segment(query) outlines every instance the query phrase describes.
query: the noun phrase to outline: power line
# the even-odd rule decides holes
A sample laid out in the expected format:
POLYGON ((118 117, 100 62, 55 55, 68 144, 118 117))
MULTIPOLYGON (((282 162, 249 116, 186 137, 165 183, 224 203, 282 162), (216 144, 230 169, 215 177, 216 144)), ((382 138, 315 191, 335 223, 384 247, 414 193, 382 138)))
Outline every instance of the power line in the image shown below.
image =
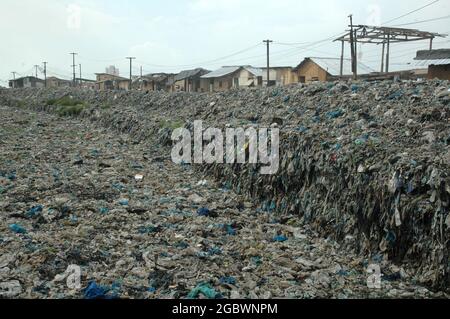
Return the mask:
POLYGON ((430 22, 446 19, 450 18, 450 15, 446 15, 448 16, 445 16, 437 18, 425 20, 414 22, 401 24, 395 25, 393 26, 404 26, 418 24, 430 22))
POLYGON ((261 46, 261 42, 257 44, 239 51, 226 56, 225 56, 212 60, 201 62, 191 64, 177 65, 170 65, 172 66, 166 65, 151 64, 144 62, 146 61, 136 61, 138 62, 151 67, 168 68, 177 68, 188 67, 192 67, 200 65, 206 65, 218 62, 226 59, 240 54, 251 50, 259 46, 261 46))
POLYGON ((400 19, 414 13, 424 9, 440 1, 441 0, 436 0, 426 5, 412 11, 398 17, 388 21, 381 24, 382 26, 392 22, 400 19))

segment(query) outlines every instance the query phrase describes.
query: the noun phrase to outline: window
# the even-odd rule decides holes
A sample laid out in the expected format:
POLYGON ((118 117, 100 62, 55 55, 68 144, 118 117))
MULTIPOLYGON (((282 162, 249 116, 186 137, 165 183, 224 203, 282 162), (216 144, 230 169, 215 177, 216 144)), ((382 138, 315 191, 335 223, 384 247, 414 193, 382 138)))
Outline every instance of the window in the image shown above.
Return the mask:
POLYGON ((219 88, 222 88, 222 81, 219 81, 219 88))

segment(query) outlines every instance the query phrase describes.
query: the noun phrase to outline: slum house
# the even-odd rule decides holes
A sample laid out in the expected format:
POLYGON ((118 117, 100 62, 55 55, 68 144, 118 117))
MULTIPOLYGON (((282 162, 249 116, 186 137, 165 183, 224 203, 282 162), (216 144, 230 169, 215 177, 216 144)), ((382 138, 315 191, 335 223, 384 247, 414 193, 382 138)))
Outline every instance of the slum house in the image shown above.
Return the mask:
MULTIPOLYGON (((269 73, 270 81, 269 86, 275 86, 273 85, 280 86, 287 85, 298 82, 298 79, 296 73, 292 71, 293 68, 289 66, 280 66, 278 67, 269 67, 269 73)), ((263 84, 267 87, 267 67, 261 67, 263 84)))
POLYGON ((262 86, 262 70, 251 66, 224 66, 224 67, 209 73, 201 77, 202 87, 207 87, 208 92, 215 92, 224 91, 228 90, 232 88, 242 88, 251 87, 262 86))
POLYGON ((36 77, 32 76, 26 76, 24 77, 23 77, 12 80, 9 81, 9 87, 12 88, 41 88, 45 87, 45 81, 36 77))
MULTIPOLYGON (((341 76, 341 58, 331 58, 309 57, 303 60, 297 67, 292 70, 300 83, 309 83, 317 81, 325 82, 335 80, 341 76)), ((344 59, 342 67, 342 77, 350 77, 352 74, 351 59, 344 59)), ((367 74, 375 71, 359 61, 357 65, 358 69, 358 74, 367 74)))
MULTIPOLYGON (((139 77, 134 80, 133 79, 132 88, 143 91, 165 91, 167 90, 169 80, 175 76, 174 74, 158 73, 153 73, 155 74, 150 74, 139 77)), ((173 85, 173 80, 172 83, 173 85)))
POLYGON ((433 79, 435 78, 443 80, 450 80, 450 49, 438 49, 434 50, 422 50, 417 52, 415 60, 417 61, 415 65, 417 67, 428 68, 427 77, 429 79, 433 79))
POLYGON ((47 81, 47 87, 51 88, 64 87, 70 87, 73 81, 61 79, 53 76, 50 77, 48 77, 46 81, 47 81))
POLYGON ((184 91, 185 92, 205 92, 208 88, 202 85, 201 80, 201 76, 211 72, 202 68, 199 68, 191 70, 186 70, 181 72, 174 77, 173 83, 171 86, 171 91, 174 92, 184 91))
POLYGON ((87 79, 81 78, 77 78, 76 80, 79 85, 81 88, 95 90, 96 88, 96 80, 87 79))
POLYGON ((115 75, 104 73, 96 73, 96 89, 101 90, 99 91, 112 90, 128 90, 129 88, 130 80, 126 78, 115 75))

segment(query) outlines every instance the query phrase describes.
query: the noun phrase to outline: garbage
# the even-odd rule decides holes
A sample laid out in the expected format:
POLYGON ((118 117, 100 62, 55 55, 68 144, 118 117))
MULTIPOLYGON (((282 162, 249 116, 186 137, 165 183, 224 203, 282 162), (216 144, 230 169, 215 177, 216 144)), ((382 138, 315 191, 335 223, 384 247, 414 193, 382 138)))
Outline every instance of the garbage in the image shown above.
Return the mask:
POLYGON ((0 297, 5 298, 12 298, 17 296, 21 294, 22 290, 22 286, 19 281, 15 280, 11 280, 13 281, 5 282, 0 282, 0 297))
POLYGON ((29 209, 25 214, 28 218, 32 218, 38 215, 43 211, 43 207, 42 205, 38 205, 29 209))
POLYGON ((99 285, 94 281, 90 281, 87 287, 83 290, 85 299, 117 299, 119 298, 117 290, 117 286, 113 285, 110 287, 99 285))
POLYGON ((10 226, 9 224, 9 229, 14 232, 18 234, 25 234, 27 233, 26 229, 21 226, 17 224, 11 224, 10 226))
MULTIPOLYGON (((239 90, 210 94, 148 92, 91 92, 67 88, 51 89, 0 90, 0 112, 5 120, 0 127, 0 199, 1 255, 19 256, 17 260, 0 261, 0 280, 17 279, 23 287, 18 298, 84 298, 85 291, 70 294, 65 286, 51 283, 56 274, 63 273, 69 264, 82 265, 83 273, 96 283, 93 296, 112 295, 100 284, 123 280, 119 296, 126 298, 184 298, 202 282, 210 283, 208 288, 227 298, 321 298, 402 297, 412 292, 414 298, 447 297, 448 278, 449 194, 449 96, 437 97, 449 88, 446 81, 386 82, 355 82, 319 83, 286 87, 239 90), (276 175, 259 176, 259 164, 207 165, 188 164, 174 165, 170 159, 172 122, 190 129, 195 119, 204 119, 204 127, 269 127, 275 122, 280 129, 280 167, 276 175), (69 94, 86 103, 79 115, 61 118, 47 101, 69 94), (396 279, 382 281, 383 290, 366 288, 368 260, 376 255, 383 273, 396 279), (158 257, 158 277, 153 264, 147 265, 142 254, 145 250, 158 257), (26 236, 16 236, 7 226, 16 223, 29 232, 26 236), (400 278, 390 268, 393 262, 405 269, 400 278), (221 283, 220 278, 233 277, 237 284, 221 283), (43 212, 37 210, 26 217, 26 212, 40 204, 43 212), (106 102, 111 106, 106 111, 102 107, 106 102), (54 198, 67 199, 57 203, 54 198), (137 175, 145 177, 138 182, 137 175)), ((207 297, 199 291, 195 297, 207 297)))
POLYGON ((218 299, 222 298, 221 294, 217 292, 212 288, 210 284, 206 283, 200 283, 188 294, 187 298, 191 299, 195 299, 202 295, 207 298, 210 299, 218 299))
POLYGON ((226 276, 228 277, 221 277, 220 279, 220 283, 223 284, 236 285, 236 281, 237 282, 235 278, 230 276, 226 276))
POLYGON ((129 205, 129 201, 126 199, 121 199, 120 201, 119 199, 119 204, 123 206, 127 206, 129 205))
POLYGON ((274 237, 273 240, 273 241, 278 242, 283 242, 288 240, 288 238, 286 236, 282 235, 278 235, 274 237))
POLYGON ((200 207, 197 211, 197 214, 200 216, 209 216, 211 212, 210 211, 208 208, 202 207, 201 209, 200 207))

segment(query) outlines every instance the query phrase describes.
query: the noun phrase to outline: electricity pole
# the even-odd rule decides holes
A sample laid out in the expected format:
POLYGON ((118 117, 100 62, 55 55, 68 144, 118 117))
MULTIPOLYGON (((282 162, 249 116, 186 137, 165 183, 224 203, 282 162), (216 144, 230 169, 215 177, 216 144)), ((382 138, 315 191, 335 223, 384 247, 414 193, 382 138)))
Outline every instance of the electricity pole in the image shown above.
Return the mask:
POLYGON ((267 40, 263 40, 263 43, 266 43, 267 47, 267 87, 271 86, 270 85, 270 68, 269 70, 270 64, 270 43, 274 42, 273 41, 268 39, 267 40))
POLYGON ((73 58, 73 62, 72 66, 73 70, 73 86, 75 86, 76 82, 76 71, 75 56, 78 54, 76 53, 69 53, 71 54, 73 58))
POLYGON ((15 81, 16 77, 15 76, 17 72, 13 71, 14 72, 10 72, 14 75, 13 76, 12 88, 15 88, 15 81))
POLYGON ((35 77, 38 78, 38 65, 34 65, 35 69, 35 77))
POLYGON ((83 65, 79 64, 79 74, 80 88, 82 85, 82 66, 83 65))
POLYGON ((353 23, 352 14, 349 15, 350 21, 350 35, 351 53, 351 57, 352 71, 354 79, 356 80, 357 76, 356 71, 356 62, 355 57, 356 59, 355 51, 354 36, 353 27, 353 23))
POLYGON ((126 60, 127 58, 130 62, 130 75, 129 82, 130 80, 129 85, 129 90, 131 90, 132 84, 132 60, 137 59, 134 57, 126 57, 126 60))
POLYGON ((48 62, 43 62, 44 68, 44 79, 45 87, 47 87, 47 66, 48 62))

